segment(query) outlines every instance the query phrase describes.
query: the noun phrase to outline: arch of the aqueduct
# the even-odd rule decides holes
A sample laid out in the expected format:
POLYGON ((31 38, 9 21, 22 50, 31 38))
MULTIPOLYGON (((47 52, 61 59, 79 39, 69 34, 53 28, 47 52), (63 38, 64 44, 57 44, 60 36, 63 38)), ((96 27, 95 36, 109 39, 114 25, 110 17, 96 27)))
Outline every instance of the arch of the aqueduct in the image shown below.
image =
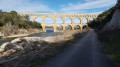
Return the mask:
POLYGON ((97 18, 98 15, 94 14, 67 14, 53 13, 18 13, 18 15, 25 16, 26 15, 30 16, 33 20, 34 23, 36 19, 36 18, 41 17, 42 19, 42 23, 41 23, 43 31, 46 31, 45 28, 47 25, 49 25, 53 26, 54 30, 55 33, 57 31, 56 28, 59 24, 60 25, 64 28, 62 29, 65 30, 65 27, 68 25, 69 25, 73 28, 71 29, 74 30, 74 27, 77 25, 82 29, 84 25, 88 25, 87 24, 83 24, 83 22, 82 22, 84 18, 86 18, 88 23, 92 17, 93 19, 97 18), (45 22, 46 18, 52 18, 54 22, 53 24, 47 24, 45 22), (56 23, 56 19, 58 18, 62 18, 63 22, 62 24, 58 23, 56 23), (71 19, 71 23, 69 24, 66 24, 65 22, 66 18, 70 18, 71 19), (75 24, 74 21, 77 17, 80 21, 80 24, 75 24))

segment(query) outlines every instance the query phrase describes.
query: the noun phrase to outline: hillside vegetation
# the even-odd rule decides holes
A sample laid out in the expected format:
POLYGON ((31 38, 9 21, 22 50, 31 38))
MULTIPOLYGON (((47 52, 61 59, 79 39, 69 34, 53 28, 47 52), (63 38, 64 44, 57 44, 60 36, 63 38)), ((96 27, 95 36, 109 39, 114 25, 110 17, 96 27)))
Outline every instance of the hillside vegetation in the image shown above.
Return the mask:
POLYGON ((98 38, 101 42, 106 50, 109 56, 114 62, 116 67, 120 67, 120 30, 118 26, 120 25, 119 21, 120 23, 119 16, 120 18, 119 12, 120 8, 119 10, 117 6, 115 6, 110 9, 104 12, 98 16, 95 20, 89 22, 91 23, 87 24, 90 25, 88 26, 94 29, 95 29, 96 33, 98 34, 98 38), (111 27, 109 29, 103 30, 105 27, 106 26, 111 27), (116 24, 118 28, 114 29, 111 29, 116 26, 116 24))
POLYGON ((41 29, 41 24, 39 23, 30 21, 29 16, 23 16, 17 15, 17 12, 15 11, 7 12, 3 12, 4 11, 0 10, 0 31, 4 33, 5 34, 6 33, 10 33, 5 35, 8 35, 14 32, 14 30, 25 29, 25 30, 32 29, 41 29))
POLYGON ((88 23, 89 27, 93 28, 98 31, 99 31, 107 24, 105 23, 109 23, 112 18, 113 15, 117 7, 115 6, 106 11, 98 15, 98 17, 94 20, 93 20, 88 23))

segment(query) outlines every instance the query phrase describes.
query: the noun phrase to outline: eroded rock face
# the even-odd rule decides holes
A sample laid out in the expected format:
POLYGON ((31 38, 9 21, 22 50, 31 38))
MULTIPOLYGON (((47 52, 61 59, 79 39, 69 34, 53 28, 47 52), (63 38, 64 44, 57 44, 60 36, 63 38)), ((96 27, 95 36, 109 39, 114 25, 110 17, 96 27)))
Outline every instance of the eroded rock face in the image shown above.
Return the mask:
POLYGON ((13 44, 11 42, 7 42, 3 44, 0 46, 0 52, 2 52, 10 49, 13 48, 13 44))
POLYGON ((120 9, 117 9, 114 14, 110 22, 106 24, 104 28, 103 27, 103 31, 109 30, 113 30, 120 29, 120 9))
POLYGON ((3 56, 9 56, 15 52, 17 51, 13 49, 11 49, 6 51, 3 53, 3 56))
MULTIPOLYGON (((22 56, 20 55, 25 56, 29 56, 29 54, 28 53, 36 50, 36 51, 40 50, 41 51, 45 49, 47 47, 45 45, 49 44, 45 41, 43 40, 40 39, 42 38, 37 38, 39 39, 35 38, 35 40, 33 37, 31 41, 29 39, 29 41, 23 38, 18 38, 11 41, 12 42, 7 42, 1 45, 0 48, 0 65, 7 62, 14 60, 20 57, 22 56), (36 39, 38 41, 35 41, 36 39), (32 41, 33 39, 34 41, 32 41)), ((37 55, 33 53, 33 55, 30 54, 30 57, 33 56, 37 55)), ((21 59, 25 59, 26 57, 22 58, 21 59)), ((20 61, 22 62, 23 60, 20 61)))
POLYGON ((3 52, 3 55, 5 55, 8 54, 7 56, 13 53, 12 52, 14 53, 14 51, 17 52, 26 50, 37 49, 38 48, 48 44, 48 42, 46 42, 46 41, 42 40, 43 38, 40 38, 40 37, 22 37, 22 38, 18 38, 13 40, 11 42, 7 42, 3 44, 0 46, 0 52, 3 52), (11 50, 14 50, 14 51, 11 51, 11 50), (10 52, 10 54, 8 54, 10 52), (10 51, 9 50, 10 50, 10 51), (11 52, 10 51, 11 51, 11 52))

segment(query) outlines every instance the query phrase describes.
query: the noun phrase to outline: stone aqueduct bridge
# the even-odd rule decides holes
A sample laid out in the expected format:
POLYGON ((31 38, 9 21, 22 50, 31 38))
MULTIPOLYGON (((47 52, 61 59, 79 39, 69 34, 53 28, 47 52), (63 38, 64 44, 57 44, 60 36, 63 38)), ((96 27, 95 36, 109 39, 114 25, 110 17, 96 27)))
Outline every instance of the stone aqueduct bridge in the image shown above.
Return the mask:
POLYGON ((33 20, 34 23, 37 17, 41 17, 43 22, 41 23, 43 31, 47 31, 45 29, 45 27, 49 25, 53 26, 54 30, 54 32, 58 31, 56 29, 57 25, 61 25, 63 30, 65 30, 65 27, 69 25, 69 27, 70 25, 73 31, 74 29, 74 28, 76 25, 80 27, 82 30, 83 26, 87 25, 87 24, 83 24, 83 22, 82 22, 85 17, 87 19, 87 23, 89 22, 92 17, 93 19, 97 18, 98 15, 96 14, 68 14, 54 13, 25 13, 19 12, 18 15, 25 16, 26 15, 30 16, 33 20), (53 24, 46 24, 45 22, 46 18, 52 18, 54 22, 53 24), (62 24, 56 23, 56 19, 58 18, 62 18, 63 22, 62 24), (71 19, 71 23, 70 24, 66 24, 65 22, 66 18, 70 18, 71 19), (77 17, 80 21, 80 24, 75 24, 74 21, 77 17))

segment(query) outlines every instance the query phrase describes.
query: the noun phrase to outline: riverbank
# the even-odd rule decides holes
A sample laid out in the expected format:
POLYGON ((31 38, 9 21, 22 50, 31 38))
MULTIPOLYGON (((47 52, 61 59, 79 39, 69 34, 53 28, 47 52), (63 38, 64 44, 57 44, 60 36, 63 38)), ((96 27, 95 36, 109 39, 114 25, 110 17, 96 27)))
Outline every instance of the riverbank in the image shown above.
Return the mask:
POLYGON ((63 35, 54 36, 50 37, 26 37, 18 38, 14 40, 13 40, 10 42, 4 43, 0 48, 0 66, 5 67, 7 66, 12 67, 19 67, 17 66, 21 67, 25 65, 26 65, 27 62, 31 62, 33 60, 38 57, 38 58, 42 58, 48 56, 48 55, 52 55, 56 53, 56 49, 59 49, 61 47, 68 46, 65 43, 71 40, 72 41, 77 37, 82 36, 80 35, 84 32, 86 32, 89 30, 82 30, 84 31, 79 30, 77 31, 72 31, 66 32, 66 36, 65 34, 63 35))
MULTIPOLYGON (((53 30, 48 30, 47 32, 43 32, 32 34, 25 36, 21 36, 24 37, 46 37, 53 36, 62 35, 64 33, 62 32, 53 32, 53 30)), ((18 37, 13 37, 15 38, 5 38, 1 40, 0 38, 0 45, 1 45, 6 42, 9 42, 18 37)))
POLYGON ((26 36, 33 34, 39 33, 44 31, 37 29, 31 29, 27 30, 23 29, 21 29, 16 32, 18 33, 12 33, 8 35, 3 36, 1 39, 2 41, 2 39, 13 38, 21 37, 26 36))
POLYGON ((11 35, 6 37, 6 38, 10 38, 21 37, 31 35, 29 34, 21 34, 17 35, 11 35))
MULTIPOLYGON (((5 36, 0 39, 1 40, 12 38, 15 38, 28 36, 40 33, 47 33, 45 32, 44 32, 41 30, 37 31, 38 32, 35 31, 26 33, 20 34, 12 34, 8 36, 5 36)), ((60 33, 58 32, 63 33, 68 32, 66 31, 58 31, 55 33, 60 33)), ((53 30, 49 30, 46 32, 53 32, 53 30)), ((68 31, 69 31, 69 30, 68 29, 68 31)))

